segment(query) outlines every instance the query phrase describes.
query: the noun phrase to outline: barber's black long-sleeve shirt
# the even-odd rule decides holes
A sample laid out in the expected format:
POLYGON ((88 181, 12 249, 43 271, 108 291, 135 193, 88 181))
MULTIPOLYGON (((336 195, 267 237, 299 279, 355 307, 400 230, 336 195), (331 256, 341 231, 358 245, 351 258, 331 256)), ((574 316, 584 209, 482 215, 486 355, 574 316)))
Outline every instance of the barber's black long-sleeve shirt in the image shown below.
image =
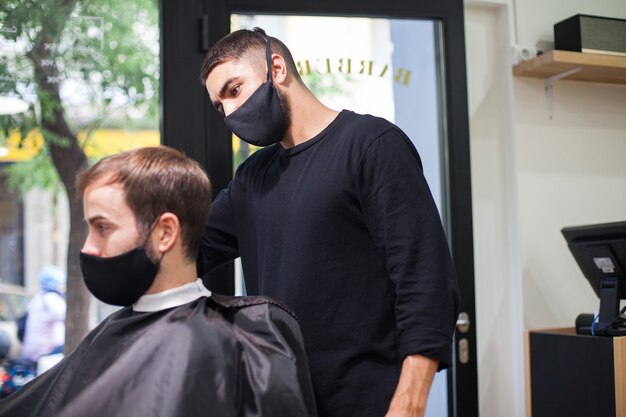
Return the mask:
POLYGON ((384 416, 396 386, 403 358, 410 354, 420 354, 438 360, 443 368, 451 364, 452 336, 458 311, 458 295, 453 265, 437 209, 423 175, 419 155, 404 133, 384 119, 342 111, 332 123, 317 136, 291 149, 284 149, 278 144, 259 150, 241 165, 228 188, 216 197, 202 241, 199 258, 199 270, 204 272, 241 255, 247 294, 268 295, 286 303, 294 310, 300 322, 310 363, 319 414, 323 416, 384 416))

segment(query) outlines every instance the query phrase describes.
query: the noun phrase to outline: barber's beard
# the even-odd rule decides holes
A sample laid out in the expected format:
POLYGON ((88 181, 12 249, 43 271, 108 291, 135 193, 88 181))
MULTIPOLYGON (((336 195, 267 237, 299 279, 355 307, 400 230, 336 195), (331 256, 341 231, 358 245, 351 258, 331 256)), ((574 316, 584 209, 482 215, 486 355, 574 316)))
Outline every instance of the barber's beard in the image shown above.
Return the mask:
POLYGON ((284 124, 285 128, 285 132, 290 128, 291 122, 291 108, 287 98, 286 94, 277 89, 277 92, 283 112, 284 124))

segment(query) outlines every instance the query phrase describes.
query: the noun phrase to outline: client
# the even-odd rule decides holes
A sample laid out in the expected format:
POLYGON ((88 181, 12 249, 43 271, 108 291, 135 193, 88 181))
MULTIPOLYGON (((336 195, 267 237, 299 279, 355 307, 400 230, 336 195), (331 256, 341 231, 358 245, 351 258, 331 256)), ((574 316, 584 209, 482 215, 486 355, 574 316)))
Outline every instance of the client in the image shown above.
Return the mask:
POLYGON ((79 176, 77 183, 78 195, 82 195, 85 219, 89 230, 80 258, 85 283, 94 296, 106 303, 125 307, 107 318, 86 336, 83 342, 56 366, 0 402, 0 416, 22 417, 127 416, 316 416, 316 410, 300 329, 292 313, 274 300, 264 297, 229 297, 212 294, 197 277, 195 261, 201 234, 209 214, 211 186, 207 176, 196 162, 168 147, 152 147, 133 150, 105 158, 79 176))

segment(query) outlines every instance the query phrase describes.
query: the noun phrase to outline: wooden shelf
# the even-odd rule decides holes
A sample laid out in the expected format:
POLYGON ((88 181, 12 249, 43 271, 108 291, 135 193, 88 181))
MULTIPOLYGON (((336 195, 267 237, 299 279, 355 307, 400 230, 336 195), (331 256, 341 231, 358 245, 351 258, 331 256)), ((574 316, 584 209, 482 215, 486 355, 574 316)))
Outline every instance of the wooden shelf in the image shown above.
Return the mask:
POLYGON ((548 79, 552 77, 565 80, 573 80, 617 84, 626 84, 626 57, 622 56, 554 50, 529 60, 521 62, 513 67, 513 74, 517 76, 524 76, 548 79), (567 75, 561 76, 568 72, 573 72, 567 75))

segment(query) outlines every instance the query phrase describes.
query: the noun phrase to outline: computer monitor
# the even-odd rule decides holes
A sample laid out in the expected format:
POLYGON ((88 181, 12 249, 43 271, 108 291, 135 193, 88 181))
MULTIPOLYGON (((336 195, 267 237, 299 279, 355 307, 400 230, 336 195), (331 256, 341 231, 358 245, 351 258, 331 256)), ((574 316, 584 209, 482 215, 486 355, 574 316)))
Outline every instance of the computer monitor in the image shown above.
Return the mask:
POLYGON ((626 328, 620 326, 620 299, 626 299, 626 221, 620 222, 563 228, 562 233, 566 240, 569 248, 579 267, 600 299, 599 319, 591 325, 596 329, 595 334, 612 336, 626 334, 626 328))

